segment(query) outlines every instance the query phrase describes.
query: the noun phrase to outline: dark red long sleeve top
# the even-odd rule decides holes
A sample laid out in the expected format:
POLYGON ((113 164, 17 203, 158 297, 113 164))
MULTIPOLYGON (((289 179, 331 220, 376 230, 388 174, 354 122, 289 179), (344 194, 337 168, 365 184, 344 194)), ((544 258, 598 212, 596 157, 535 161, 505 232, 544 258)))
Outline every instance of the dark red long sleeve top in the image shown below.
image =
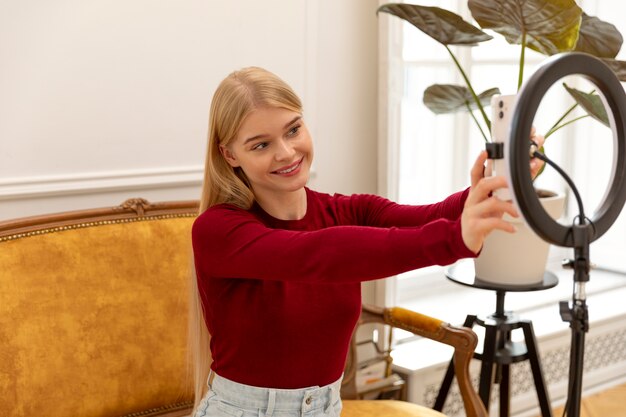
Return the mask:
POLYGON ((304 218, 294 221, 284 221, 272 217, 255 204, 249 211, 225 204, 211 207, 199 216, 193 225, 192 238, 198 283, 207 326, 211 335, 212 369, 221 376, 246 385, 287 389, 326 385, 337 380, 342 374, 351 336, 360 313, 361 303, 360 282, 382 278, 433 264, 447 265, 461 258, 475 256, 462 242, 460 216, 468 190, 454 194, 438 204, 419 206, 400 205, 374 195, 332 196, 307 189, 307 210, 304 218))

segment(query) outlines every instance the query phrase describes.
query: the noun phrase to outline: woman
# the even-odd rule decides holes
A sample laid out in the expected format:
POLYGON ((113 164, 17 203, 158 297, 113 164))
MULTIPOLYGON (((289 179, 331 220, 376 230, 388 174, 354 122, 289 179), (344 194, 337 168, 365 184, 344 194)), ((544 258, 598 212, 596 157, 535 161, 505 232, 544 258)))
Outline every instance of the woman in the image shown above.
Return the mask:
POLYGON ((513 204, 490 197, 493 191, 506 185, 502 177, 482 178, 486 154, 481 153, 471 171, 472 188, 454 194, 438 204, 423 206, 403 206, 373 195, 333 196, 312 191, 306 187, 313 156, 312 141, 303 118, 301 102, 289 86, 269 71, 252 67, 232 73, 217 88, 211 106, 205 177, 199 217, 193 225, 193 246, 197 279, 192 282, 194 348, 196 352, 196 417, 237 415, 248 416, 293 415, 340 416, 339 388, 350 339, 361 309, 360 283, 435 264, 446 265, 479 252, 486 234, 496 229, 513 232, 513 227, 501 218, 504 212, 517 217, 513 204))

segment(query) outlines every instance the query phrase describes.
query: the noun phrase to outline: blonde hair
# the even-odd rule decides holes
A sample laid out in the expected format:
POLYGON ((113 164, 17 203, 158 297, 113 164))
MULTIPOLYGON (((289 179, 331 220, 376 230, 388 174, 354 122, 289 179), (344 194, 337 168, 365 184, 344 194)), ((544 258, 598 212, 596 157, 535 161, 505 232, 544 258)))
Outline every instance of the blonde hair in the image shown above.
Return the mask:
MULTIPOLYGON (((302 105, 299 98, 288 84, 271 72, 258 67, 248 67, 232 73, 221 82, 214 94, 211 104, 209 118, 208 141, 203 188, 200 203, 200 213, 217 204, 228 203, 248 210, 253 204, 254 196, 244 172, 239 168, 232 168, 224 158, 220 150, 220 146, 228 146, 235 138, 245 118, 254 110, 261 107, 277 107, 302 113, 302 105)), ((209 347, 210 335, 205 322, 196 274, 192 264, 192 270, 190 286, 189 342, 190 361, 194 384, 195 403, 194 412, 207 390, 206 384, 212 360, 209 347)))

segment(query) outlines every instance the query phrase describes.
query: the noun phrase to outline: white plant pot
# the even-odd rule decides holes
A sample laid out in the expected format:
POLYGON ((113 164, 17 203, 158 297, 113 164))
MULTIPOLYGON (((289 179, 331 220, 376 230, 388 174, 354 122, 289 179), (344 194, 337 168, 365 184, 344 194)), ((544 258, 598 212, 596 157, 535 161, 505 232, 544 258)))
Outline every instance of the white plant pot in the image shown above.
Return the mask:
MULTIPOLYGON (((521 286, 536 284, 542 282, 547 262, 549 250, 549 244, 537 236, 528 226, 521 217, 515 219, 505 214, 505 219, 513 224, 518 231, 512 234, 497 230, 491 233, 485 241, 480 255, 474 260, 475 272, 476 277, 483 281, 502 285, 521 286)), ((555 220, 561 217, 564 210, 565 194, 557 195, 551 192, 552 196, 539 198, 545 211, 555 220)))

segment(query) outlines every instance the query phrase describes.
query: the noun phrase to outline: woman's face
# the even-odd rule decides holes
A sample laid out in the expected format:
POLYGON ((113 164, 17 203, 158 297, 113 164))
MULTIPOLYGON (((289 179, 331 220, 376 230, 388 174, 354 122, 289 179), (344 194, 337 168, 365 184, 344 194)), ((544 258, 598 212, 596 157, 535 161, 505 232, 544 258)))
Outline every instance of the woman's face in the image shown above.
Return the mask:
POLYGON ((256 109, 245 118, 236 138, 226 147, 220 147, 223 155, 230 165, 234 167, 240 167, 246 175, 256 195, 262 194, 268 196, 273 194, 297 191, 305 186, 308 180, 313 156, 312 140, 300 113, 277 107, 262 107, 256 109))

